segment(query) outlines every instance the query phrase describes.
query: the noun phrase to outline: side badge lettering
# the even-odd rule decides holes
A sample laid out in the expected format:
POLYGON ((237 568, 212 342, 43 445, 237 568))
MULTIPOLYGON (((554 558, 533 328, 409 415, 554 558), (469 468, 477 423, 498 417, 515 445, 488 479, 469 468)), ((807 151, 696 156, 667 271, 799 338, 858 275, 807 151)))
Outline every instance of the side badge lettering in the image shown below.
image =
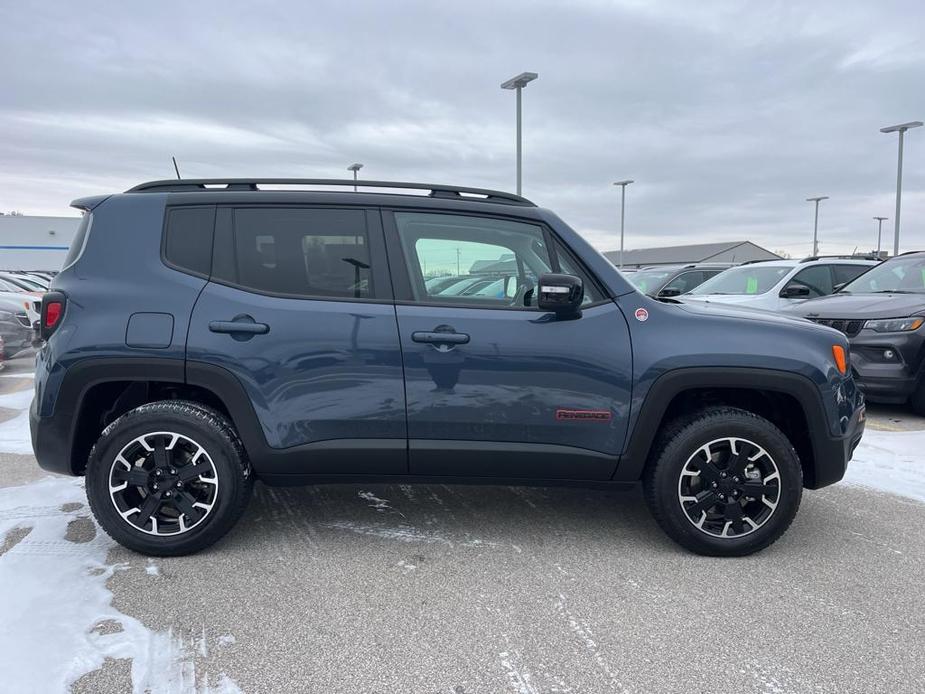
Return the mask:
POLYGON ((586 410, 556 409, 556 421, 571 420, 581 420, 607 422, 612 419, 612 413, 608 410, 586 410))

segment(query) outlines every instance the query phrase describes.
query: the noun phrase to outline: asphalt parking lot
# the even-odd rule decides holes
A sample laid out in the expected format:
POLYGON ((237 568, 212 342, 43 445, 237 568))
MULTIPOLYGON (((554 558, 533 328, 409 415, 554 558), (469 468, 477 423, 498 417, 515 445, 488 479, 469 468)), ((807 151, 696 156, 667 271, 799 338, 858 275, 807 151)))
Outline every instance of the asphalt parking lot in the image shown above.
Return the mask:
MULTIPOLYGON (((231 534, 208 551, 190 558, 150 559, 111 547, 107 562, 117 568, 107 582, 114 608, 157 632, 169 631, 188 652, 191 683, 204 692, 216 683, 232 681, 245 692, 760 692, 925 692, 925 503, 845 484, 807 493, 793 526, 781 540, 761 554, 733 561, 692 556, 670 543, 650 518, 639 493, 578 489, 384 485, 348 485, 285 489, 259 485, 246 515, 231 534)), ((131 691, 130 660, 115 657, 76 682, 75 691, 131 691)), ((0 487, 20 485, 43 476, 29 455, 0 455, 0 487)), ((899 409, 871 410, 870 427, 889 429, 923 429, 925 422, 899 409)), ((10 361, 0 380, 0 393, 29 387, 29 359, 10 361)), ((69 531, 69 542, 88 542, 100 531, 86 518, 69 531)))

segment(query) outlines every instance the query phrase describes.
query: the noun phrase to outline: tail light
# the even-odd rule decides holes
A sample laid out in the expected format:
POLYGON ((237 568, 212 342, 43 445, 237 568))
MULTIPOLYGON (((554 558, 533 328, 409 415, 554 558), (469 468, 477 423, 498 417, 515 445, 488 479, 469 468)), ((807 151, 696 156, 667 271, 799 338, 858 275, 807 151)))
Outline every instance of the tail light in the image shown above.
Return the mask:
POLYGON ((66 306, 66 297, 62 292, 54 291, 46 293, 43 297, 41 307, 41 318, 40 329, 41 337, 47 340, 55 331, 62 321, 66 306))

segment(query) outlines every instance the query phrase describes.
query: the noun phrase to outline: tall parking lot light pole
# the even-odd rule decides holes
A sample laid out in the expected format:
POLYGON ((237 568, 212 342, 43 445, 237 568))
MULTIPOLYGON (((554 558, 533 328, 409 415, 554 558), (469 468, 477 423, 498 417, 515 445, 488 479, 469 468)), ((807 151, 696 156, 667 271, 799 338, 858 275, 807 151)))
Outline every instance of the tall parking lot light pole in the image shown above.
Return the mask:
POLYGON ((625 198, 626 186, 634 182, 633 180, 627 180, 614 182, 613 185, 621 187, 621 204, 620 227, 620 245, 619 268, 623 269, 624 251, 624 236, 625 214, 625 198))
POLYGON ((902 176, 903 152, 904 135, 906 131, 912 128, 923 126, 923 121, 913 121, 896 125, 881 128, 880 132, 885 133, 899 132, 898 147, 897 182, 895 211, 894 220, 894 256, 899 254, 900 219, 902 176))
POLYGON ((538 74, 531 72, 524 72, 501 84, 501 89, 516 90, 516 193, 521 196, 522 190, 522 89, 530 82, 538 78, 538 74))
POLYGON ((347 167, 347 170, 353 172, 353 179, 355 183, 354 187, 354 191, 357 191, 356 181, 358 180, 358 171, 363 168, 364 165, 361 163, 355 163, 347 167))
POLYGON ((814 257, 818 255, 818 228, 819 206, 820 201, 829 199, 829 196, 819 196, 815 197, 807 198, 806 201, 815 203, 814 227, 813 242, 813 252, 812 254, 814 257))
POLYGON ((885 217, 876 216, 872 218, 878 222, 878 233, 877 252, 878 257, 881 252, 882 224, 883 220, 884 221, 889 219, 885 217))

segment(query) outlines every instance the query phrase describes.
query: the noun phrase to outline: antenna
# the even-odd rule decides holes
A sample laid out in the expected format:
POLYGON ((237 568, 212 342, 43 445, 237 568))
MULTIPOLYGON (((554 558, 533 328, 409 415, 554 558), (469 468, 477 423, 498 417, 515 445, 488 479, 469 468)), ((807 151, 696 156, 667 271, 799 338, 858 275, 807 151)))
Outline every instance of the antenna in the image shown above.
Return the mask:
POLYGON ((175 170, 177 179, 180 180, 181 178, 177 163, 175 156, 171 157, 175 170))

